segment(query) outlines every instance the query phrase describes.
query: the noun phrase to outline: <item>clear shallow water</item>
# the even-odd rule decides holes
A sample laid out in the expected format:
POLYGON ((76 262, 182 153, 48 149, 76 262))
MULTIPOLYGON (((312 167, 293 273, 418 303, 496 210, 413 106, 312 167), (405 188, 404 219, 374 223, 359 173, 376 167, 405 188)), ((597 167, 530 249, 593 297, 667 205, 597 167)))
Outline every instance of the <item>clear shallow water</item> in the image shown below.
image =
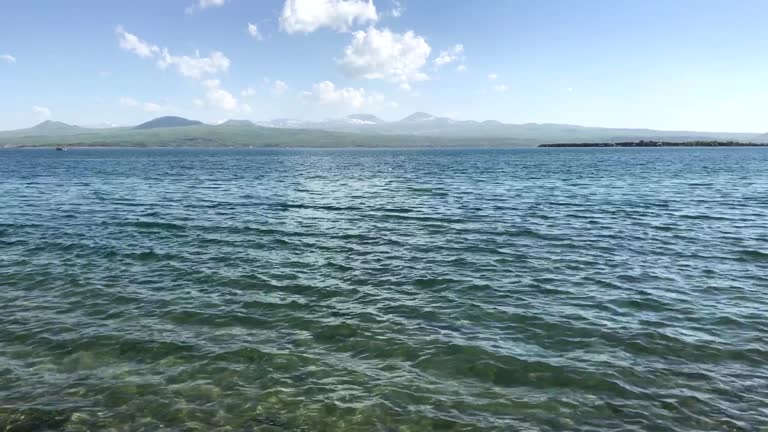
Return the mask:
POLYGON ((674 430, 753 431, 768 428, 768 151, 761 149, 314 150, 93 150, 0 150, 0 430, 82 430, 447 431, 674 430))

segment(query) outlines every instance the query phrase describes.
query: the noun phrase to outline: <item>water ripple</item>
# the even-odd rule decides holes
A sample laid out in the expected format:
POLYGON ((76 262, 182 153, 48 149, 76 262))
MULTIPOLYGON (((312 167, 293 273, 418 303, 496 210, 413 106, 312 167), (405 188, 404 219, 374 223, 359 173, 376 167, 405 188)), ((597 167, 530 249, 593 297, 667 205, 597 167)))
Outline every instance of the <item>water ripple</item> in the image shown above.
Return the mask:
POLYGON ((0 412, 0 431, 170 430, 347 431, 756 431, 768 428, 768 204, 768 153, 761 149, 690 149, 372 150, 230 150, 180 149, 0 150, 0 412))

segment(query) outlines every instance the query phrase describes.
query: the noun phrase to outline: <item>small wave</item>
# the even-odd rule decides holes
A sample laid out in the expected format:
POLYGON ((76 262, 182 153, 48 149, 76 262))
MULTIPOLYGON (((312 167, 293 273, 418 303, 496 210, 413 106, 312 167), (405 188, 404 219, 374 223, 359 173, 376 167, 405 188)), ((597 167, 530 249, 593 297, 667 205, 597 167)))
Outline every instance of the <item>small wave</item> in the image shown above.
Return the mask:
POLYGON ((768 261, 768 252, 763 251, 759 250, 750 249, 748 250, 744 250, 738 251, 738 254, 743 257, 750 261, 768 261))
POLYGON ((169 222, 143 221, 133 221, 120 223, 117 225, 126 226, 130 226, 141 229, 151 229, 155 230, 168 231, 173 230, 175 231, 184 230, 187 228, 185 226, 169 222))
POLYGON ((455 279, 447 278, 421 278, 413 280, 413 282, 417 287, 427 289, 445 287, 456 284, 460 283, 461 281, 455 279))

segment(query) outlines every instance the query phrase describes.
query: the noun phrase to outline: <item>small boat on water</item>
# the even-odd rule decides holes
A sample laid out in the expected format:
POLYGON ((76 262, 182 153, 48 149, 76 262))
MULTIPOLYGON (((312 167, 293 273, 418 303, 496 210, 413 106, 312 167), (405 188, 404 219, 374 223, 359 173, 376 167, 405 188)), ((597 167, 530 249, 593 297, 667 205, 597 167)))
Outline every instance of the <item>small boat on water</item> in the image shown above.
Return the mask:
POLYGON ((68 149, 61 147, 56 147, 55 150, 58 151, 65 151, 68 149))

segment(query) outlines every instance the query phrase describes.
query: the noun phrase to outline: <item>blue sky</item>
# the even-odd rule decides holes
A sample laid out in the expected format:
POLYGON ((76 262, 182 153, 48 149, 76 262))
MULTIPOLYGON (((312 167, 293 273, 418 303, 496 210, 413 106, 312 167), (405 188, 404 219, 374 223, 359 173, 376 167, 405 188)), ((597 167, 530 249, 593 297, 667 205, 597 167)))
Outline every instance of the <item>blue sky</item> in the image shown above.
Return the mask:
POLYGON ((129 125, 162 115, 179 115, 211 122, 232 118, 259 120, 287 117, 317 120, 364 111, 392 121, 418 110, 463 119, 495 119, 512 123, 545 122, 614 127, 757 132, 768 131, 764 110, 768 90, 768 2, 760 0, 720 1, 707 0, 545 1, 459 0, 216 0, 4 0, 0 22, 0 129, 27 127, 47 118, 83 125, 106 123, 129 125))

